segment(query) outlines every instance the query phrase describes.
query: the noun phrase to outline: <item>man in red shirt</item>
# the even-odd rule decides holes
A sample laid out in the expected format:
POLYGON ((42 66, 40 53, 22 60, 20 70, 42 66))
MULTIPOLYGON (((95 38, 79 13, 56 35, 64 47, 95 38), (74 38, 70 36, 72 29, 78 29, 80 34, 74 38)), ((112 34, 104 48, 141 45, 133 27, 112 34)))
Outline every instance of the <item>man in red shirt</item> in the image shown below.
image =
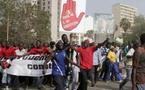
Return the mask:
MULTIPOLYGON (((94 45, 94 42, 90 47, 90 43, 89 40, 84 40, 86 41, 82 42, 82 47, 77 48, 73 48, 79 53, 80 59, 80 69, 81 67, 80 72, 80 84, 78 90, 87 90, 87 81, 89 76, 92 76, 89 74, 92 74, 91 70, 93 66, 93 54, 97 47, 98 46, 94 45)), ((108 37, 104 42, 100 43, 103 44, 107 44, 109 41, 108 37)))
MULTIPOLYGON (((2 43, 0 43, 0 62, 3 58, 3 50, 2 43)), ((3 80, 2 79, 2 72, 0 72, 0 80, 3 80)), ((0 84, 2 84, 1 81, 0 82, 0 84)))
MULTIPOLYGON (((44 54, 44 51, 42 50, 44 50, 42 46, 41 41, 36 41, 35 47, 31 48, 29 52, 28 53, 28 54, 35 55, 40 55, 44 54)), ((33 80, 32 84, 33 82, 34 86, 35 84, 38 89, 39 90, 43 88, 42 83, 44 78, 42 77, 34 77, 33 80)), ((45 53, 46 53, 46 52, 45 51, 45 53)))
POLYGON ((50 53, 49 50, 50 52, 49 44, 47 43, 43 43, 43 47, 42 48, 43 52, 41 53, 45 54, 45 55, 50 53))
POLYGON ((3 55, 3 47, 1 42, 0 44, 0 61, 2 59, 3 55))
POLYGON ((3 49, 3 53, 5 57, 5 59, 11 59, 11 58, 16 56, 15 50, 12 46, 11 47, 9 43, 6 43, 6 45, 3 49))
POLYGON ((82 43, 83 44, 82 47, 77 48, 75 49, 80 55, 80 59, 81 57, 80 61, 80 65, 82 69, 88 69, 88 70, 92 68, 93 62, 92 57, 93 59, 93 53, 96 48, 96 46, 93 46, 89 47, 89 41, 87 40, 82 43))
POLYGON ((3 73, 3 75, 2 82, 5 88, 8 87, 9 83, 10 85, 10 78, 13 78, 11 76, 6 73, 6 68, 9 68, 10 64, 10 60, 11 60, 16 56, 15 51, 15 50, 12 46, 11 47, 9 43, 6 43, 6 44, 3 49, 3 54, 5 59, 2 61, 3 73), (5 80, 5 78, 6 78, 6 79, 5 80))
POLYGON ((93 52, 94 52, 96 48, 95 44, 94 46, 89 46, 90 42, 89 44, 89 40, 84 40, 86 41, 82 42, 82 47, 76 48, 74 49, 79 53, 80 57, 80 68, 81 66, 80 73, 80 85, 78 90, 87 90, 87 82, 89 74, 91 71, 93 64, 93 52))

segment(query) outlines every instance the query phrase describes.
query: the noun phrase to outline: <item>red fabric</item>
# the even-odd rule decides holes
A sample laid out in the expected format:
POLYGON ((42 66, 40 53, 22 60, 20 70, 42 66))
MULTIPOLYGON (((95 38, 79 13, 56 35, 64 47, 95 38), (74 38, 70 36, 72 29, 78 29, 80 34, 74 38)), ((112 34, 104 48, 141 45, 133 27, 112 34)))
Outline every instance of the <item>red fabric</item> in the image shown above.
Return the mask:
POLYGON ((16 56, 15 49, 12 47, 11 47, 7 49, 5 48, 4 47, 3 51, 5 58, 10 58, 12 56, 16 56))
POLYGON ((15 50, 19 49, 19 47, 11 47, 15 50))
POLYGON ((4 48, 0 47, 0 57, 3 57, 3 49, 4 48))
POLYGON ((49 54, 49 48, 47 47, 43 47, 43 54, 49 54))
POLYGON ((32 54, 42 54, 43 53, 43 49, 41 48, 33 48, 27 53, 32 54))
POLYGON ((78 51, 80 55, 80 67, 83 69, 91 69, 93 65, 93 52, 95 51, 96 47, 97 46, 91 46, 93 47, 83 48, 81 47, 76 49, 77 53, 78 51))

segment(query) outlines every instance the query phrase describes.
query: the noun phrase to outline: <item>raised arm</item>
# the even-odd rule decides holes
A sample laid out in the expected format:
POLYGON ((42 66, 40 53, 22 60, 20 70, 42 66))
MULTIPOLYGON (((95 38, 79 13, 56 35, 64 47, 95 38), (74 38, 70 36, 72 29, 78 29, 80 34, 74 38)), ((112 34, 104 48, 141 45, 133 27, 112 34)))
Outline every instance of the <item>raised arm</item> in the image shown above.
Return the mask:
POLYGON ((46 55, 46 59, 43 65, 44 65, 43 73, 44 75, 46 71, 47 63, 51 60, 53 60, 54 54, 52 53, 48 54, 50 55, 46 55))
POLYGON ((68 62, 78 67, 81 67, 79 65, 75 63, 69 58, 67 57, 69 56, 66 56, 66 60, 68 60, 68 62))

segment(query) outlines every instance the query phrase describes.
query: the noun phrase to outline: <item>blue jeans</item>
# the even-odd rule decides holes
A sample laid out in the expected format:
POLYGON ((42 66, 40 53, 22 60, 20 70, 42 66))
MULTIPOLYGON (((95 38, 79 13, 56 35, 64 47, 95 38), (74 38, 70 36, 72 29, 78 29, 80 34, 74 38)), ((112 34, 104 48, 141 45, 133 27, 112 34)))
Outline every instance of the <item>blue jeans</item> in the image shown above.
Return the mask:
POLYGON ((145 84, 138 84, 136 85, 137 89, 138 90, 145 90, 145 84))
POLYGON ((108 62, 108 69, 106 74, 105 75, 104 80, 108 81, 108 79, 109 81, 111 77, 110 75, 112 72, 113 76, 114 74, 117 81, 123 80, 122 79, 122 78, 120 74, 118 65, 119 64, 115 63, 108 62))
POLYGON ((118 88, 122 89, 125 84, 130 80, 131 80, 132 68, 127 68, 126 71, 126 78, 120 83, 120 87, 118 88))

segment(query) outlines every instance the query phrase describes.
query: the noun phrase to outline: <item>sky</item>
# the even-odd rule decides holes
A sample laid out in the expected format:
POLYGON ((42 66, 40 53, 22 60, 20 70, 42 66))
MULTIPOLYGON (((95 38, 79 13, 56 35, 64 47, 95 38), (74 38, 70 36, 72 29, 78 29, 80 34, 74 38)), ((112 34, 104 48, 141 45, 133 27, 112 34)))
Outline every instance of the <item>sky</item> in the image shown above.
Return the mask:
POLYGON ((127 4, 137 8, 138 10, 138 14, 141 14, 145 16, 145 0, 87 0, 87 9, 86 7, 87 11, 86 9, 87 15, 93 15, 93 13, 110 13, 111 15, 112 11, 112 5, 116 4, 117 3, 127 4))

